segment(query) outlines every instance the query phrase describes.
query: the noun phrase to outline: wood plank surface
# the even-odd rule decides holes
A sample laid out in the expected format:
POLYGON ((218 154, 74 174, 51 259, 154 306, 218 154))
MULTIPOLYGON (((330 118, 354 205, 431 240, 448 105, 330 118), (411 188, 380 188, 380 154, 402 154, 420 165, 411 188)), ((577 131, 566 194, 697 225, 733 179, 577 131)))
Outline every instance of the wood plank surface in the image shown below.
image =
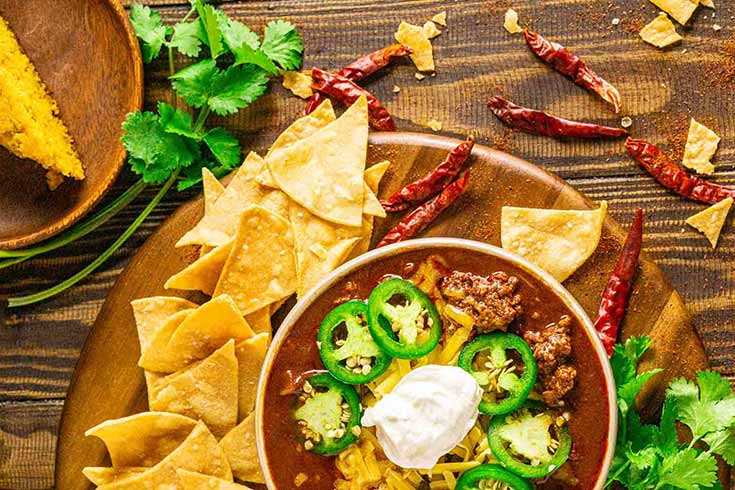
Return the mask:
MULTIPOLYGON (((723 139, 715 161, 719 171, 713 180, 723 183, 735 182, 735 73, 728 79, 728 43, 735 35, 735 5, 719 1, 715 19, 709 9, 700 9, 686 28, 677 27, 685 38, 684 43, 662 52, 641 42, 635 32, 658 12, 647 0, 511 0, 403 1, 331 0, 256 1, 223 3, 226 12, 259 29, 269 20, 285 17, 298 25, 307 48, 305 65, 334 69, 358 56, 387 44, 401 19, 419 24, 441 10, 448 11, 449 28, 434 41, 438 75, 418 82, 409 63, 399 63, 367 84, 395 115, 400 130, 430 131, 422 126, 432 117, 444 122, 442 134, 461 136, 472 132, 480 143, 501 148, 553 171, 594 200, 608 199, 611 216, 623 223, 629 222, 636 206, 646 207, 647 219, 645 249, 670 278, 691 311, 714 368, 735 380, 735 235, 730 219, 716 250, 682 221, 704 207, 673 196, 656 184, 629 159, 620 143, 562 142, 509 132, 486 110, 485 101, 497 92, 520 104, 548 110, 565 117, 617 124, 620 119, 593 97, 538 62, 527 51, 521 39, 502 30, 502 14, 511 3, 521 14, 521 21, 573 49, 622 91, 625 114, 634 118, 633 132, 679 154, 691 115, 716 130, 723 139), (620 25, 612 26, 613 18, 621 19, 620 25), (394 84, 402 89, 394 95, 394 84)), ((0 490, 45 489, 53 486, 53 445, 60 410, 77 356, 107 292, 133 253, 168 215, 195 193, 170 194, 140 230, 102 269, 68 292, 39 305, 2 312, 0 334, 0 490)), ((147 190, 143 197, 93 235, 59 252, 0 272, 0 296, 32 292, 64 279, 93 259, 125 229, 154 193, 147 190)), ((297 114, 303 104, 275 84, 269 94, 236 117, 213 121, 232 129, 246 149, 262 150, 297 114)), ((169 98, 165 64, 159 61, 146 69, 146 104, 169 98)), ((187 13, 186 1, 151 0, 166 22, 175 22, 187 13)), ((133 178, 125 174, 111 195, 118 195, 133 178)))

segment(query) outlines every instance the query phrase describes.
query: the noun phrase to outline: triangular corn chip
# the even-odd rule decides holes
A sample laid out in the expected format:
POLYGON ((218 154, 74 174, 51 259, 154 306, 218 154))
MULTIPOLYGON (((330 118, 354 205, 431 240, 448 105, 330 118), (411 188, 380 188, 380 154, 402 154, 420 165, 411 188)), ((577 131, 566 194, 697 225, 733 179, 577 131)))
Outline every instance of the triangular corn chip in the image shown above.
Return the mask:
POLYGON ((204 209, 205 215, 212 212, 215 203, 225 191, 225 187, 214 175, 208 168, 204 167, 202 169, 202 180, 204 199, 204 209))
POLYGON ((688 218, 686 223, 703 233, 711 243, 713 250, 718 242, 721 231, 725 223, 734 199, 730 197, 725 199, 714 205, 688 218))
POLYGON ((247 487, 242 485, 218 478, 203 474, 184 470, 177 470, 177 474, 180 480, 183 490, 252 490, 247 487))
POLYGON ((169 454, 154 466, 146 471, 131 477, 98 487, 101 490, 130 490, 151 489, 184 490, 176 471, 181 469, 217 477, 232 482, 232 473, 224 453, 214 437, 203 422, 198 422, 185 440, 169 454))
POLYGON ((262 473, 256 448, 255 429, 255 413, 252 412, 234 429, 221 440, 220 444, 229 462, 232 472, 237 479, 247 482, 256 483, 265 483, 264 477, 262 473))
POLYGON ((139 366, 147 370, 162 373, 171 373, 183 368, 192 362, 203 359, 219 348, 231 339, 242 340, 252 337, 254 333, 231 297, 222 294, 202 305, 189 315, 170 336, 166 337, 167 332, 161 331, 154 339, 149 349, 143 353, 139 362, 139 366))
POLYGON ((225 263, 230 253, 232 246, 232 238, 230 241, 213 249, 207 253, 178 273, 168 279, 164 286, 167 289, 192 290, 199 290, 210 296, 213 294, 225 263))
MULTIPOLYGON (((390 161, 383 161, 373 165, 366 169, 364 177, 366 183, 374 195, 378 195, 379 185, 384 175, 390 165, 390 161)), ((362 228, 362 237, 352 250, 348 259, 349 260, 358 256, 368 251, 370 247, 374 220, 373 216, 364 216, 362 228)))
POLYGON ((131 302, 138 333, 139 340, 142 352, 146 350, 155 334, 161 329, 170 318, 175 314, 185 310, 191 310, 197 307, 197 305, 182 298, 162 296, 153 297, 138 299, 131 302))
POLYGON ((239 407, 238 411, 240 419, 244 418, 254 410, 256 397, 258 382, 263 362, 270 340, 270 333, 261 333, 250 339, 240 342, 235 347, 235 355, 237 359, 238 369, 238 403, 239 407))
POLYGON ((84 435, 97 437, 103 441, 109 453, 113 467, 119 468, 130 467, 150 467, 157 464, 183 443, 186 438, 190 435, 196 424, 195 420, 181 415, 162 412, 145 412, 122 418, 106 421, 86 431, 84 435))
POLYGON ((682 164, 686 167, 694 170, 701 174, 709 175, 715 172, 715 167, 710 161, 716 152, 721 138, 713 131, 698 122, 692 118, 689 131, 682 164))
POLYGON ((365 165, 368 132, 367 101, 364 94, 339 118, 310 136, 300 140, 286 147, 275 150, 265 159, 275 183, 291 198, 321 218, 334 223, 360 227, 362 216, 363 194, 363 176, 365 165))
POLYGON ((257 204, 280 213, 285 206, 284 196, 272 196, 272 192, 281 193, 271 189, 265 188, 255 181, 255 177, 260 171, 264 163, 262 158, 252 151, 247 157, 224 192, 214 204, 211 209, 194 228, 185 234, 177 243, 177 247, 189 245, 203 245, 214 247, 224 244, 229 241, 236 231, 239 218, 243 211, 252 205, 257 204))
POLYGON ((84 476, 96 486, 100 486, 121 481, 147 471, 148 467, 124 467, 120 468, 110 467, 84 467, 83 472, 84 476))
POLYGON ((364 180, 372 192, 377 195, 379 190, 380 183, 391 163, 390 161, 386 160, 370 166, 364 171, 364 180))
POLYGON ((425 31, 422 27, 410 24, 402 21, 395 35, 395 39, 400 43, 412 49, 410 57, 419 71, 434 71, 435 69, 431 42, 427 36, 425 31))
POLYGON ((271 309, 272 305, 269 305, 246 315, 246 320, 256 334, 263 333, 272 334, 271 314, 271 309))
POLYGON ((366 183, 364 183, 364 190, 363 213, 368 216, 375 216, 383 218, 386 217, 386 212, 379 200, 366 183))
MULTIPOLYGON (((152 334, 149 338, 145 339, 146 346, 141 351, 141 359, 146 358, 157 358, 167 352, 169 342, 174 333, 181 325, 196 309, 191 309, 178 312, 173 315, 156 331, 152 334)), ((140 339, 141 344, 145 343, 142 337, 140 339)))
POLYGON ((204 360, 196 362, 177 372, 157 380, 149 393, 149 402, 151 410, 175 413, 203 421, 216 437, 222 437, 237 424, 238 408, 238 361, 235 355, 235 341, 231 340, 204 360))
POLYGON ((503 207, 501 218, 501 240, 503 248, 528 260, 547 272, 560 282, 566 279, 580 267, 595 251, 598 245, 607 208, 607 203, 603 201, 598 209, 587 211, 503 207))
POLYGON ((253 206, 242 214, 231 253, 224 267, 214 295, 228 294, 235 300, 242 313, 246 315, 289 296, 295 291, 296 275, 293 234, 290 224, 283 218, 259 206, 253 206))

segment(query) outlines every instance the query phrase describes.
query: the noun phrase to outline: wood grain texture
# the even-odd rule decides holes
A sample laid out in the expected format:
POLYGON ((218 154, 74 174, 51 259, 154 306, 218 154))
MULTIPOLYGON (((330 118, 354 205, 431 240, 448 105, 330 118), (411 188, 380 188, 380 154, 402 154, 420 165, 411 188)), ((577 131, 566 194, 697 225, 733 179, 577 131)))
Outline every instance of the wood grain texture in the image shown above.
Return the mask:
MULTIPOLYGON (((307 67, 314 65, 332 69, 392 41, 392 35, 401 19, 420 23, 442 9, 448 11, 449 29, 435 41, 438 74, 418 82, 410 65, 402 62, 373 78, 365 85, 397 115, 399 129, 427 131, 422 125, 432 117, 444 122, 443 134, 461 136, 473 132, 480 143, 498 147, 551 170, 593 200, 607 199, 614 219, 629 224, 636 206, 647 208, 645 249, 681 294, 704 341, 713 368, 735 379, 735 236, 730 219, 715 251, 699 233, 684 225, 685 218, 704 208, 667 193, 628 158, 620 143, 562 142, 509 132, 490 115, 484 102, 497 92, 518 103, 552 111, 561 116, 617 124, 618 119, 605 105, 538 62, 525 48, 520 38, 510 36, 501 28, 503 11, 512 4, 529 25, 583 55, 597 71, 622 89, 625 113, 634 118, 633 132, 678 153, 691 115, 714 129, 723 137, 716 159, 716 182, 735 183, 735 131, 733 82, 717 81, 710 73, 723 71, 727 60, 726 43, 735 33, 735 4, 720 1, 715 20, 708 9, 700 9, 686 28, 676 27, 685 37, 684 43, 662 52, 641 42, 635 30, 654 17, 658 10, 645 0, 557 0, 540 2, 527 0, 390 1, 346 0, 258 0, 224 3, 225 11, 260 30, 268 20, 284 17, 296 23, 305 37, 307 67), (620 26, 611 26, 612 18, 621 18, 620 26), (712 29, 714 22, 724 26, 720 32, 712 29), (398 95, 392 93, 394 84, 402 88, 398 95)), ((9 328, 0 328, 0 399, 12 404, 25 399, 31 405, 64 398, 76 359, 107 292, 134 252, 167 216, 194 194, 171 194, 138 232, 102 269, 68 293, 36 306, 6 312, 3 321, 9 328)), ((51 285, 83 267, 116 238, 153 195, 149 191, 140 200, 93 235, 74 246, 10 270, 0 270, 0 294, 25 294, 51 285)), ((268 95, 238 116, 214 121, 235 132, 245 149, 263 150, 298 113, 303 104, 275 84, 268 95)), ((39 466, 44 478, 19 477, 18 470, 0 461, 0 489, 50 488, 53 455, 41 444, 35 449, 48 463, 39 466)), ((146 105, 170 98, 163 61, 146 68, 146 105)), ((157 9, 168 23, 182 19, 187 9, 187 1, 159 0, 157 9)), ((111 194, 118 195, 133 179, 125 173, 111 194)), ((21 409, 7 425, 19 426, 24 415, 21 409)), ((57 424, 58 411, 47 414, 57 424)))
POLYGON ((30 58, 59 107, 59 115, 68 127, 85 170, 85 180, 68 179, 54 192, 47 188, 44 168, 35 162, 17 157, 0 147, 0 249, 26 246, 54 235, 68 227, 92 209, 112 186, 124 163, 124 150, 120 140, 122 122, 126 114, 141 107, 143 78, 141 61, 136 39, 125 12, 117 0, 35 0, 24 2, 0 0, 0 14, 9 24, 26 54, 30 58))

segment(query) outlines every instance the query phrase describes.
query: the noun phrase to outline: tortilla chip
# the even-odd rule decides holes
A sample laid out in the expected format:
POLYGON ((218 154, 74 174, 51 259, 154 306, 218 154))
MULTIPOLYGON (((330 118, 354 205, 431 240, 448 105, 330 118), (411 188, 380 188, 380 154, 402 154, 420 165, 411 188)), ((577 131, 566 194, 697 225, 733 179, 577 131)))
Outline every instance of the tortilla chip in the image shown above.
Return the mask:
POLYGON ((231 339, 242 340, 252 337, 254 333, 231 297, 225 294, 220 294, 194 311, 172 332, 161 330, 155 337, 149 349, 144 352, 139 361, 139 366, 147 370, 162 373, 172 373, 184 368, 189 364, 207 357, 231 339))
POLYGON ((339 118, 311 135, 288 146, 272 151, 266 159, 266 163, 276 184, 291 198, 321 218, 334 223, 359 227, 362 217, 363 191, 363 177, 366 156, 368 131, 367 102, 364 94, 339 118))
POLYGON ((296 277, 296 267, 294 253, 294 240, 291 225, 283 218, 259 206, 254 206, 243 212, 231 253, 223 269, 222 273, 214 294, 228 294, 234 298, 242 313, 246 315, 289 296, 295 291, 296 277))
POLYGON ((447 26, 447 15, 446 11, 443 11, 433 16, 431 20, 436 23, 443 26, 447 26))
POLYGON ((432 45, 423 28, 402 21, 395 35, 395 39, 400 43, 412 49, 410 57, 419 71, 427 71, 431 72, 435 71, 435 67, 433 57, 432 45))
POLYGON ((235 355, 235 341, 231 340, 208 357, 172 374, 154 381, 149 389, 149 404, 151 410, 175 413, 203 421, 216 437, 222 437, 236 425, 238 410, 238 361, 235 355))
POLYGON ((713 131, 698 122, 692 118, 689 131, 682 164, 686 167, 692 169, 701 174, 709 175, 714 173, 715 167, 710 161, 716 152, 721 138, 713 131))
POLYGON ((365 171, 364 176, 364 180, 370 189, 374 194, 378 194, 379 187, 380 183, 391 163, 389 160, 385 160, 368 167, 365 171))
POLYGON ((425 35, 428 39, 433 39, 441 34, 441 30, 438 29, 435 23, 431 21, 427 21, 423 26, 423 30, 425 35))
POLYGON ((700 4, 706 7, 714 9, 716 8, 715 4, 713 0, 700 0, 700 4))
POLYGON ((183 311, 195 309, 198 305, 182 298, 162 296, 137 299, 131 302, 138 333, 141 350, 142 353, 147 349, 151 341, 157 332, 162 329, 172 316, 183 311))
POLYGON ((521 256, 547 272, 560 282, 566 279, 580 267, 592 254, 596 249, 600 240, 602 228, 608 204, 603 201, 598 209, 588 211, 520 208, 503 206, 501 217, 501 237, 502 247, 521 256))
POLYGON ((674 25, 666 14, 662 12, 651 22, 642 28, 639 34, 644 41, 657 47, 662 48, 681 41, 682 37, 677 33, 674 25))
POLYGON ((96 486, 100 486, 116 482, 135 476, 149 469, 146 467, 125 467, 121 468, 109 467, 85 467, 82 472, 86 478, 96 486))
POLYGON ((150 467, 156 465, 183 443, 191 433, 196 424, 195 420, 181 415, 161 412, 144 412, 123 418, 106 421, 86 431, 84 436, 94 436, 102 440, 106 447, 111 458, 112 466, 117 468, 134 467, 150 467))
MULTIPOLYGON (((370 246, 374 221, 373 216, 365 216, 363 220, 362 231, 362 239, 356 244, 347 260, 354 258, 368 251, 370 246)), ((390 165, 390 161, 382 161, 366 169, 364 178, 367 185, 374 194, 378 194, 379 185, 385 173, 390 165)))
POLYGON ((223 438, 219 443, 228 459, 233 475, 238 479, 246 482, 257 483, 265 483, 259 462, 256 446, 255 431, 255 413, 252 412, 234 429, 223 438))
POLYGON ((253 312, 245 316, 247 321, 255 333, 258 334, 263 333, 272 334, 272 330, 271 317, 272 313, 271 309, 273 305, 269 305, 253 312))
POLYGON ((170 277, 163 286, 167 289, 192 290, 198 290, 210 296, 212 296, 224 265, 231 251, 233 239, 213 249, 178 273, 170 277))
POLYGON ((514 9, 510 8, 506 12, 504 18, 504 27, 509 33, 514 34, 519 33, 523 31, 518 22, 519 18, 518 13, 514 9))
POLYGON ((313 95, 313 91, 311 87, 312 79, 311 74, 300 71, 288 71, 282 72, 283 80, 283 86, 297 96, 304 99, 307 99, 313 95))
POLYGON ((214 477, 184 470, 177 470, 177 474, 181 483, 183 490, 251 490, 248 487, 214 477))
POLYGON ((176 247, 180 247, 188 245, 201 245, 216 247, 227 243, 235 233, 241 214, 252 205, 260 205, 277 213, 282 212, 285 207, 285 196, 272 195, 273 191, 280 195, 280 192, 263 187, 254 180, 264 165, 263 159, 255 153, 250 152, 221 197, 213 204, 211 212, 207 213, 192 230, 188 232, 177 242, 176 247))
POLYGON ((649 0, 660 9, 666 12, 680 24, 685 25, 692 15, 698 6, 700 0, 649 0))
POLYGON ((363 214, 370 216, 375 216, 383 218, 387 215, 385 210, 379 200, 366 183, 364 183, 364 191, 363 214))
POLYGON ((714 250, 718 242, 721 231, 725 223, 734 199, 729 197, 710 207, 688 218, 685 222, 704 234, 710 242, 714 250))
POLYGON ((152 489, 184 490, 176 471, 181 469, 217 477, 229 481, 233 481, 232 474, 224 452, 204 423, 199 421, 184 441, 156 465, 144 472, 122 480, 99 487, 100 490, 129 490, 152 489))
POLYGON ((237 359, 238 369, 238 406, 239 420, 243 419, 254 410, 258 384, 260 373, 270 340, 270 333, 261 333, 252 338, 238 343, 235 347, 235 355, 237 359))
POLYGON ((212 212, 215 203, 220 196, 225 192, 225 188, 209 169, 203 166, 202 171, 202 180, 204 199, 204 210, 205 214, 212 212))

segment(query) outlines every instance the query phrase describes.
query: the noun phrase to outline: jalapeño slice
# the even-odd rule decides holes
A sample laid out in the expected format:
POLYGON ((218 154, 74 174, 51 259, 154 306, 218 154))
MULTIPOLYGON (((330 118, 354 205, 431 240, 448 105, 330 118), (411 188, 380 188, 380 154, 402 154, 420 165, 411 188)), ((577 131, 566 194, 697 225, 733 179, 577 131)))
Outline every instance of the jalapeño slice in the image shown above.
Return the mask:
POLYGON ((476 490, 488 488, 507 488, 511 490, 533 490, 533 484, 496 464, 485 464, 471 469, 462 474, 455 486, 455 490, 476 490), (496 482, 502 483, 503 487, 492 485, 496 482))
POLYGON ((304 441, 304 448, 319 455, 336 455, 358 439, 360 421, 362 416, 359 396, 354 387, 340 382, 327 373, 312 376, 303 382, 303 393, 299 398, 299 405, 294 414, 301 435, 304 441))
POLYGON ((501 464, 518 475, 528 478, 542 478, 552 473, 565 463, 569 456, 572 445, 572 440, 566 425, 559 426, 556 422, 558 418, 548 411, 534 414, 526 407, 511 414, 502 415, 493 417, 488 428, 488 440, 491 451, 501 464))
POLYGON ((371 336, 367 325, 368 307, 364 302, 352 301, 339 305, 329 312, 322 322, 318 335, 318 343, 320 356, 327 370, 336 378, 346 383, 353 384, 365 384, 383 374, 388 368, 392 360, 390 356, 378 346, 371 336))
POLYGON ((517 335, 501 332, 496 332, 478 336, 463 348, 458 359, 458 366, 473 375, 484 391, 483 397, 478 410, 485 414, 496 415, 509 413, 518 408, 526 401, 537 380, 537 364, 529 345, 517 335), (523 372, 519 375, 518 362, 506 355, 508 351, 515 351, 522 362, 523 372))
POLYGON ((406 280, 395 278, 381 283, 371 292, 368 302, 368 322, 370 333, 377 344, 391 356, 402 359, 413 359, 421 357, 432 351, 439 343, 442 332, 441 320, 437 310, 430 298, 412 283, 406 280))

